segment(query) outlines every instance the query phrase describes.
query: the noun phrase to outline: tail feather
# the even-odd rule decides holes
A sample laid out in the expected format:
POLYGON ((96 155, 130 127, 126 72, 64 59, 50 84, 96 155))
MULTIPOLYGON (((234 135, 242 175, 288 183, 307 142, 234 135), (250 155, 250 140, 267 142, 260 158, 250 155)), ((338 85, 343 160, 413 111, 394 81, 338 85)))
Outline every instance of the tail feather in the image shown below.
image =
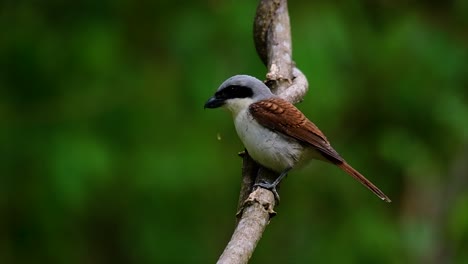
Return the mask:
POLYGON ((345 162, 336 165, 339 167, 348 174, 357 180, 366 187, 370 190, 382 200, 387 202, 391 202, 391 201, 380 189, 367 179, 361 174, 348 164, 345 162))

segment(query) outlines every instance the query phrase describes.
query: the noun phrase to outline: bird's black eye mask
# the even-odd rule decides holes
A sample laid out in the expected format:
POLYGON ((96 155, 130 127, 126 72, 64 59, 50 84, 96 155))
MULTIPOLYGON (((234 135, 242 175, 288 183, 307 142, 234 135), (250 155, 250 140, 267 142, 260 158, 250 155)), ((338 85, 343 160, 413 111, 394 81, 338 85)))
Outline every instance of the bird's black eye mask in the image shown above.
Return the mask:
POLYGON ((215 96, 217 99, 228 100, 226 99, 243 98, 253 97, 253 92, 251 88, 250 87, 234 85, 231 85, 215 93, 215 96))

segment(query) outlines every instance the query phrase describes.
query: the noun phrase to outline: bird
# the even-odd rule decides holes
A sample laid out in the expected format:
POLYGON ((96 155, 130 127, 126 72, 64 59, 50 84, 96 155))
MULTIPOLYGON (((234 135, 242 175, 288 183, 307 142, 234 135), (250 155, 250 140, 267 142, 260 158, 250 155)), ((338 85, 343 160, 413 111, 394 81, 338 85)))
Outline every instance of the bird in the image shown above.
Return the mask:
POLYGON ((302 167, 313 159, 327 162, 335 165, 365 186, 383 201, 391 202, 390 198, 375 185, 350 165, 335 151, 326 137, 316 125, 311 121, 293 104, 272 93, 269 87, 257 78, 247 75, 236 75, 229 78, 222 83, 212 97, 205 102, 204 109, 225 108, 231 112, 237 133, 249 155, 259 164, 266 168, 280 174, 272 183, 262 182, 255 185, 272 191, 279 202, 279 197, 276 187, 291 170, 302 167))

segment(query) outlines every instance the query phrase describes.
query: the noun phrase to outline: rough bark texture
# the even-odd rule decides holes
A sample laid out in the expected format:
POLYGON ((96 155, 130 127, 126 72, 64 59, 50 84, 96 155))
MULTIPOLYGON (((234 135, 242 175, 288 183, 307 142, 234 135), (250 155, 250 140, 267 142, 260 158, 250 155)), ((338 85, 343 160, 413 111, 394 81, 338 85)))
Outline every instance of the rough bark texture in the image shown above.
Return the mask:
POLYGON ((266 83, 272 90, 276 94, 293 103, 300 102, 308 89, 308 83, 306 78, 300 70, 296 68, 292 58, 292 47, 289 18, 286 0, 261 0, 258 6, 254 23, 254 41, 257 52, 260 58, 268 70, 266 83))
POLYGON ((231 239, 217 263, 247 263, 250 258, 270 219, 275 213, 272 208, 275 207, 273 193, 262 188, 259 188, 250 194, 247 200, 243 204, 242 216, 239 221, 231 239))
MULTIPOLYGON (((307 79, 301 71, 297 68, 292 60, 292 48, 289 18, 286 0, 261 0, 258 6, 254 23, 254 39, 257 52, 268 71, 265 82, 275 94, 293 103, 300 102, 308 89, 307 79)), ((254 183, 264 180, 271 181, 278 176, 274 173, 257 165, 250 157, 247 152, 242 152, 243 162, 242 184, 239 199, 237 218, 237 225, 231 239, 217 263, 226 264, 234 264, 247 263, 254 251, 256 246, 272 216, 276 215, 274 211, 275 201, 273 193, 263 188, 258 188, 252 192, 254 183)))
POLYGON ((248 155, 246 151, 238 154, 243 158, 242 179, 241 186, 238 203, 237 211, 238 221, 240 220, 240 216, 242 216, 242 210, 244 206, 244 201, 246 201, 252 191, 256 178, 259 169, 259 165, 248 155))

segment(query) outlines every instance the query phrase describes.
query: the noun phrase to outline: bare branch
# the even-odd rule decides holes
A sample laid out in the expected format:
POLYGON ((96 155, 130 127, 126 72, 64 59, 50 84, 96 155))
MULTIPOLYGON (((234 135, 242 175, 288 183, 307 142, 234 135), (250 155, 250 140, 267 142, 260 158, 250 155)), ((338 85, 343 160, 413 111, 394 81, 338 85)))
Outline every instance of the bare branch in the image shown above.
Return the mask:
MULTIPOLYGON (((300 102, 308 89, 308 83, 306 77, 294 64, 292 60, 292 48, 289 17, 287 7, 287 0, 260 0, 257 10, 254 25, 254 39, 257 52, 268 70, 266 83, 275 94, 293 103, 300 102)), ((275 200, 272 192, 262 188, 258 188, 251 193, 254 183, 265 180, 270 181, 279 175, 257 165, 250 157, 247 152, 242 153, 243 161, 243 179, 239 199, 237 218, 237 225, 229 243, 218 261, 219 264, 239 264, 248 262, 270 219, 274 214, 275 200)))
POLYGON ((236 264, 247 263, 253 253, 256 246, 262 235, 264 230, 270 219, 276 213, 273 211, 274 205, 274 198, 271 192, 263 188, 259 188, 250 194, 248 198, 244 203, 242 216, 231 238, 231 239, 217 263, 220 264, 236 264))
POLYGON ((243 158, 242 179, 241 188, 238 202, 237 215, 239 221, 243 211, 244 204, 251 192, 256 179, 257 174, 259 169, 259 165, 248 155, 246 151, 242 151, 244 152, 238 154, 243 158))
POLYGON ((257 8, 256 17, 254 23, 254 39, 257 51, 263 62, 268 68, 267 79, 273 81, 282 80, 290 80, 292 76, 292 50, 290 28, 289 18, 286 0, 261 0, 257 8))
POLYGON ((301 101, 308 90, 308 82, 306 77, 305 76, 298 68, 294 67, 292 72, 293 76, 292 83, 287 86, 281 86, 277 87, 276 92, 279 96, 289 101, 294 104, 295 103, 297 103, 301 101))
POLYGON ((308 89, 308 83, 306 78, 302 72, 296 67, 292 59, 292 47, 289 17, 286 0, 261 0, 257 8, 256 17, 254 23, 254 40, 257 52, 268 70, 266 83, 271 88, 274 93, 287 100, 293 103, 301 101, 308 89))

